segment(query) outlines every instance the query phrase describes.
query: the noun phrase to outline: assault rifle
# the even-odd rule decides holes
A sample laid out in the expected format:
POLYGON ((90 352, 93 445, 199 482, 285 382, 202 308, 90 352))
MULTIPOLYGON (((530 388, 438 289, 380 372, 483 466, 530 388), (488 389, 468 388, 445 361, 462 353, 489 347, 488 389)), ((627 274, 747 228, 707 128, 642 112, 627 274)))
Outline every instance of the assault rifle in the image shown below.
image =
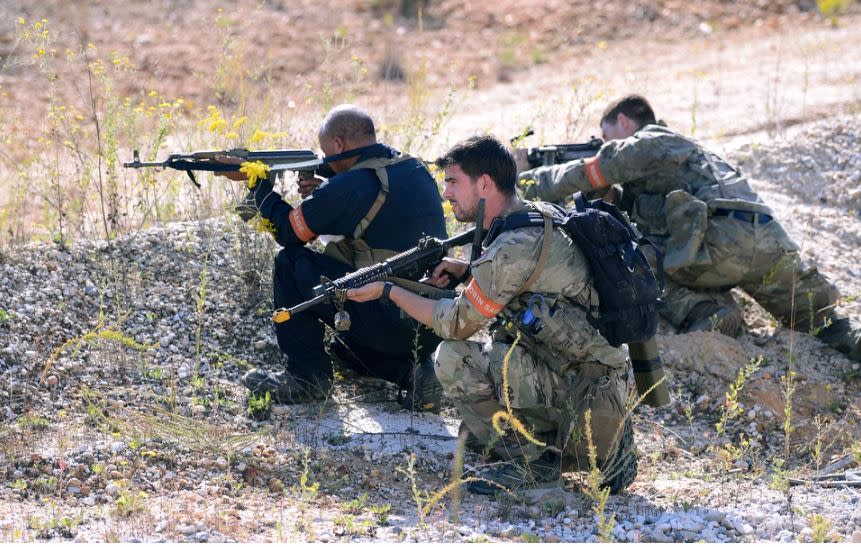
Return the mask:
POLYGON ((546 166, 569 162, 578 159, 587 158, 596 155, 599 150, 604 143, 604 141, 596 137, 591 137, 590 140, 584 143, 564 144, 547 145, 536 147, 527 148, 527 157, 530 169, 542 166, 546 166))
POLYGON ((227 172, 238 171, 239 165, 220 162, 216 158, 220 156, 228 156, 237 157, 249 162, 260 161, 269 166, 270 171, 282 171, 315 172, 325 177, 334 174, 327 172, 328 167, 320 156, 310 149, 265 150, 255 151, 240 148, 227 150, 199 151, 186 154, 180 153, 170 154, 166 160, 153 162, 141 162, 138 149, 133 151, 133 161, 124 163, 122 167, 135 169, 155 167, 170 168, 186 172, 194 185, 200 188, 193 171, 227 172))
MULTIPOLYGON (((446 240, 429 237, 422 238, 417 246, 394 256, 380 263, 357 270, 335 280, 321 278, 321 284, 313 288, 314 298, 290 308, 280 308, 273 313, 272 320, 277 323, 288 321, 292 316, 319 304, 333 303, 338 310, 333 321, 337 330, 348 330, 350 326, 349 316, 343 308, 346 299, 346 293, 349 289, 358 288, 375 281, 383 281, 395 277, 417 281, 442 260, 450 249, 464 245, 473 240, 476 229, 474 228, 446 240)), ((454 280, 450 285, 456 285, 458 281, 454 280)))

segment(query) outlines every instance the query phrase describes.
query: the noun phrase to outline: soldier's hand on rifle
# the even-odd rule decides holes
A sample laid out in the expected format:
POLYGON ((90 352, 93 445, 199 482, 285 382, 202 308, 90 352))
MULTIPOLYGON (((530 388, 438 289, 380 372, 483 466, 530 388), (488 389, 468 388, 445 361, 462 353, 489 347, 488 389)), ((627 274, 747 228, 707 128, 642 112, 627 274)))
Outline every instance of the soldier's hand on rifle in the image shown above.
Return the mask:
POLYGON ((247 179, 246 175, 238 170, 238 168, 245 160, 237 157, 224 155, 219 155, 214 158, 214 161, 226 164, 233 164, 237 165, 237 170, 228 172, 216 172, 215 176, 223 176, 235 181, 246 181, 247 179))
POLYGON ((312 193, 314 189, 321 184, 323 180, 314 176, 313 172, 299 172, 297 184, 298 186, 298 192, 303 199, 312 193))
POLYGON ((349 289, 346 295, 349 300, 357 302, 366 302, 376 300, 378 300, 382 295, 384 283, 380 281, 370 283, 358 288, 349 289))
POLYGON ((447 288, 452 280, 460 280, 466 273, 469 267, 467 262, 451 258, 445 257, 434 269, 428 280, 431 284, 439 288, 447 288))

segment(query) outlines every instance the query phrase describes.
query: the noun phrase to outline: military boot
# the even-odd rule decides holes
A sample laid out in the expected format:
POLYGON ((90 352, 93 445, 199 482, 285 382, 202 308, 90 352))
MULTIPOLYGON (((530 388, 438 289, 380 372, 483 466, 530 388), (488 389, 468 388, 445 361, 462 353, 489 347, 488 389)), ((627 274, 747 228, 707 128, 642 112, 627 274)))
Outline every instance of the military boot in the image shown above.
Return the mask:
POLYGON ((703 331, 716 331, 731 337, 737 336, 742 328, 743 320, 740 312, 737 307, 728 307, 709 301, 698 303, 687 315, 680 328, 680 332, 685 333, 703 331))
POLYGON ((262 369, 254 368, 241 377, 241 383, 256 397, 264 397, 266 393, 270 394, 272 403, 285 404, 299 404, 315 402, 325 400, 331 390, 331 380, 322 378, 307 378, 291 374, 286 371, 274 373, 262 369))
POLYGON ((433 358, 431 354, 423 359, 421 364, 415 372, 414 378, 407 383, 404 396, 399 390, 398 401, 402 407, 409 410, 439 413, 441 406, 441 401, 443 390, 441 385, 435 374, 433 358))
POLYGON ((493 495, 503 490, 513 491, 555 487, 562 486, 561 469, 561 459, 556 454, 546 451, 541 457, 534 461, 514 460, 487 467, 472 475, 473 480, 467 481, 467 489, 470 493, 485 495, 493 495))
POLYGON ((829 326, 819 331, 816 335, 822 341, 844 354, 851 359, 857 361, 861 361, 861 325, 859 322, 847 317, 833 318, 829 326))
POLYGON ((472 432, 468 428, 462 420, 459 426, 458 437, 466 434, 465 445, 464 443, 465 448, 474 452, 481 454, 487 449, 472 432))
POLYGON ((633 423, 630 414, 626 419, 619 444, 613 456, 605 462, 599 464, 603 477, 601 488, 609 487, 611 494, 618 494, 624 491, 636 478, 638 470, 638 460, 634 442, 633 423))

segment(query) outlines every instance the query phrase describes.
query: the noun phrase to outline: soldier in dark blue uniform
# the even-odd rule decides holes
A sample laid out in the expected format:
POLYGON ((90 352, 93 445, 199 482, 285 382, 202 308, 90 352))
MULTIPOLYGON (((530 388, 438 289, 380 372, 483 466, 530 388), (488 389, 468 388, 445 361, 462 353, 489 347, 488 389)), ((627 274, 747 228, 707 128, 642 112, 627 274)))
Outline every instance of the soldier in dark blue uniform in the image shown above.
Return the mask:
MULTIPOLYGON (((320 147, 327 157, 352 151, 356 154, 329 164, 336 174, 325 181, 308 177, 299 182, 300 194, 305 198, 299 206, 290 206, 273 188, 274 175, 258 183, 251 193, 261 216, 273 223, 275 240, 283 247, 276 258, 274 272, 274 307, 290 307, 314 297, 312 288, 320 283, 322 275, 332 280, 415 246, 422 236, 446 237, 444 216, 436 183, 423 163, 376 141, 374 122, 366 112, 352 105, 340 105, 327 114, 319 133, 320 147), (343 236, 343 240, 328 243, 323 254, 308 248, 305 244, 321 235, 343 236)), ((426 410, 438 410, 441 389, 434 375, 431 355, 441 339, 409 317, 402 317, 397 307, 374 302, 362 303, 347 302, 345 306, 353 324, 324 350, 324 327, 320 320, 332 326, 335 308, 324 304, 276 325, 278 344, 287 359, 287 371, 272 373, 257 368, 244 375, 242 382, 254 394, 272 393, 277 402, 300 402, 322 398, 331 387, 333 358, 363 374, 383 378, 407 390, 404 406, 426 410)))

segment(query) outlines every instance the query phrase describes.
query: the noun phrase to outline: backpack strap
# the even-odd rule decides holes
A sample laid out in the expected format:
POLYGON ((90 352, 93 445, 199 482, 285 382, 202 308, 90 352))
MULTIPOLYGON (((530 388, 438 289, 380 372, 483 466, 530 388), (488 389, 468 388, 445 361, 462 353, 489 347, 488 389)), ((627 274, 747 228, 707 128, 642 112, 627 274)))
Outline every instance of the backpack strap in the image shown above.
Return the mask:
POLYGON ((545 267, 549 254, 552 241, 553 227, 553 218, 549 216, 544 216, 544 232, 542 240, 541 248, 535 268, 529 277, 519 291, 519 293, 526 292, 537 280, 545 267))

